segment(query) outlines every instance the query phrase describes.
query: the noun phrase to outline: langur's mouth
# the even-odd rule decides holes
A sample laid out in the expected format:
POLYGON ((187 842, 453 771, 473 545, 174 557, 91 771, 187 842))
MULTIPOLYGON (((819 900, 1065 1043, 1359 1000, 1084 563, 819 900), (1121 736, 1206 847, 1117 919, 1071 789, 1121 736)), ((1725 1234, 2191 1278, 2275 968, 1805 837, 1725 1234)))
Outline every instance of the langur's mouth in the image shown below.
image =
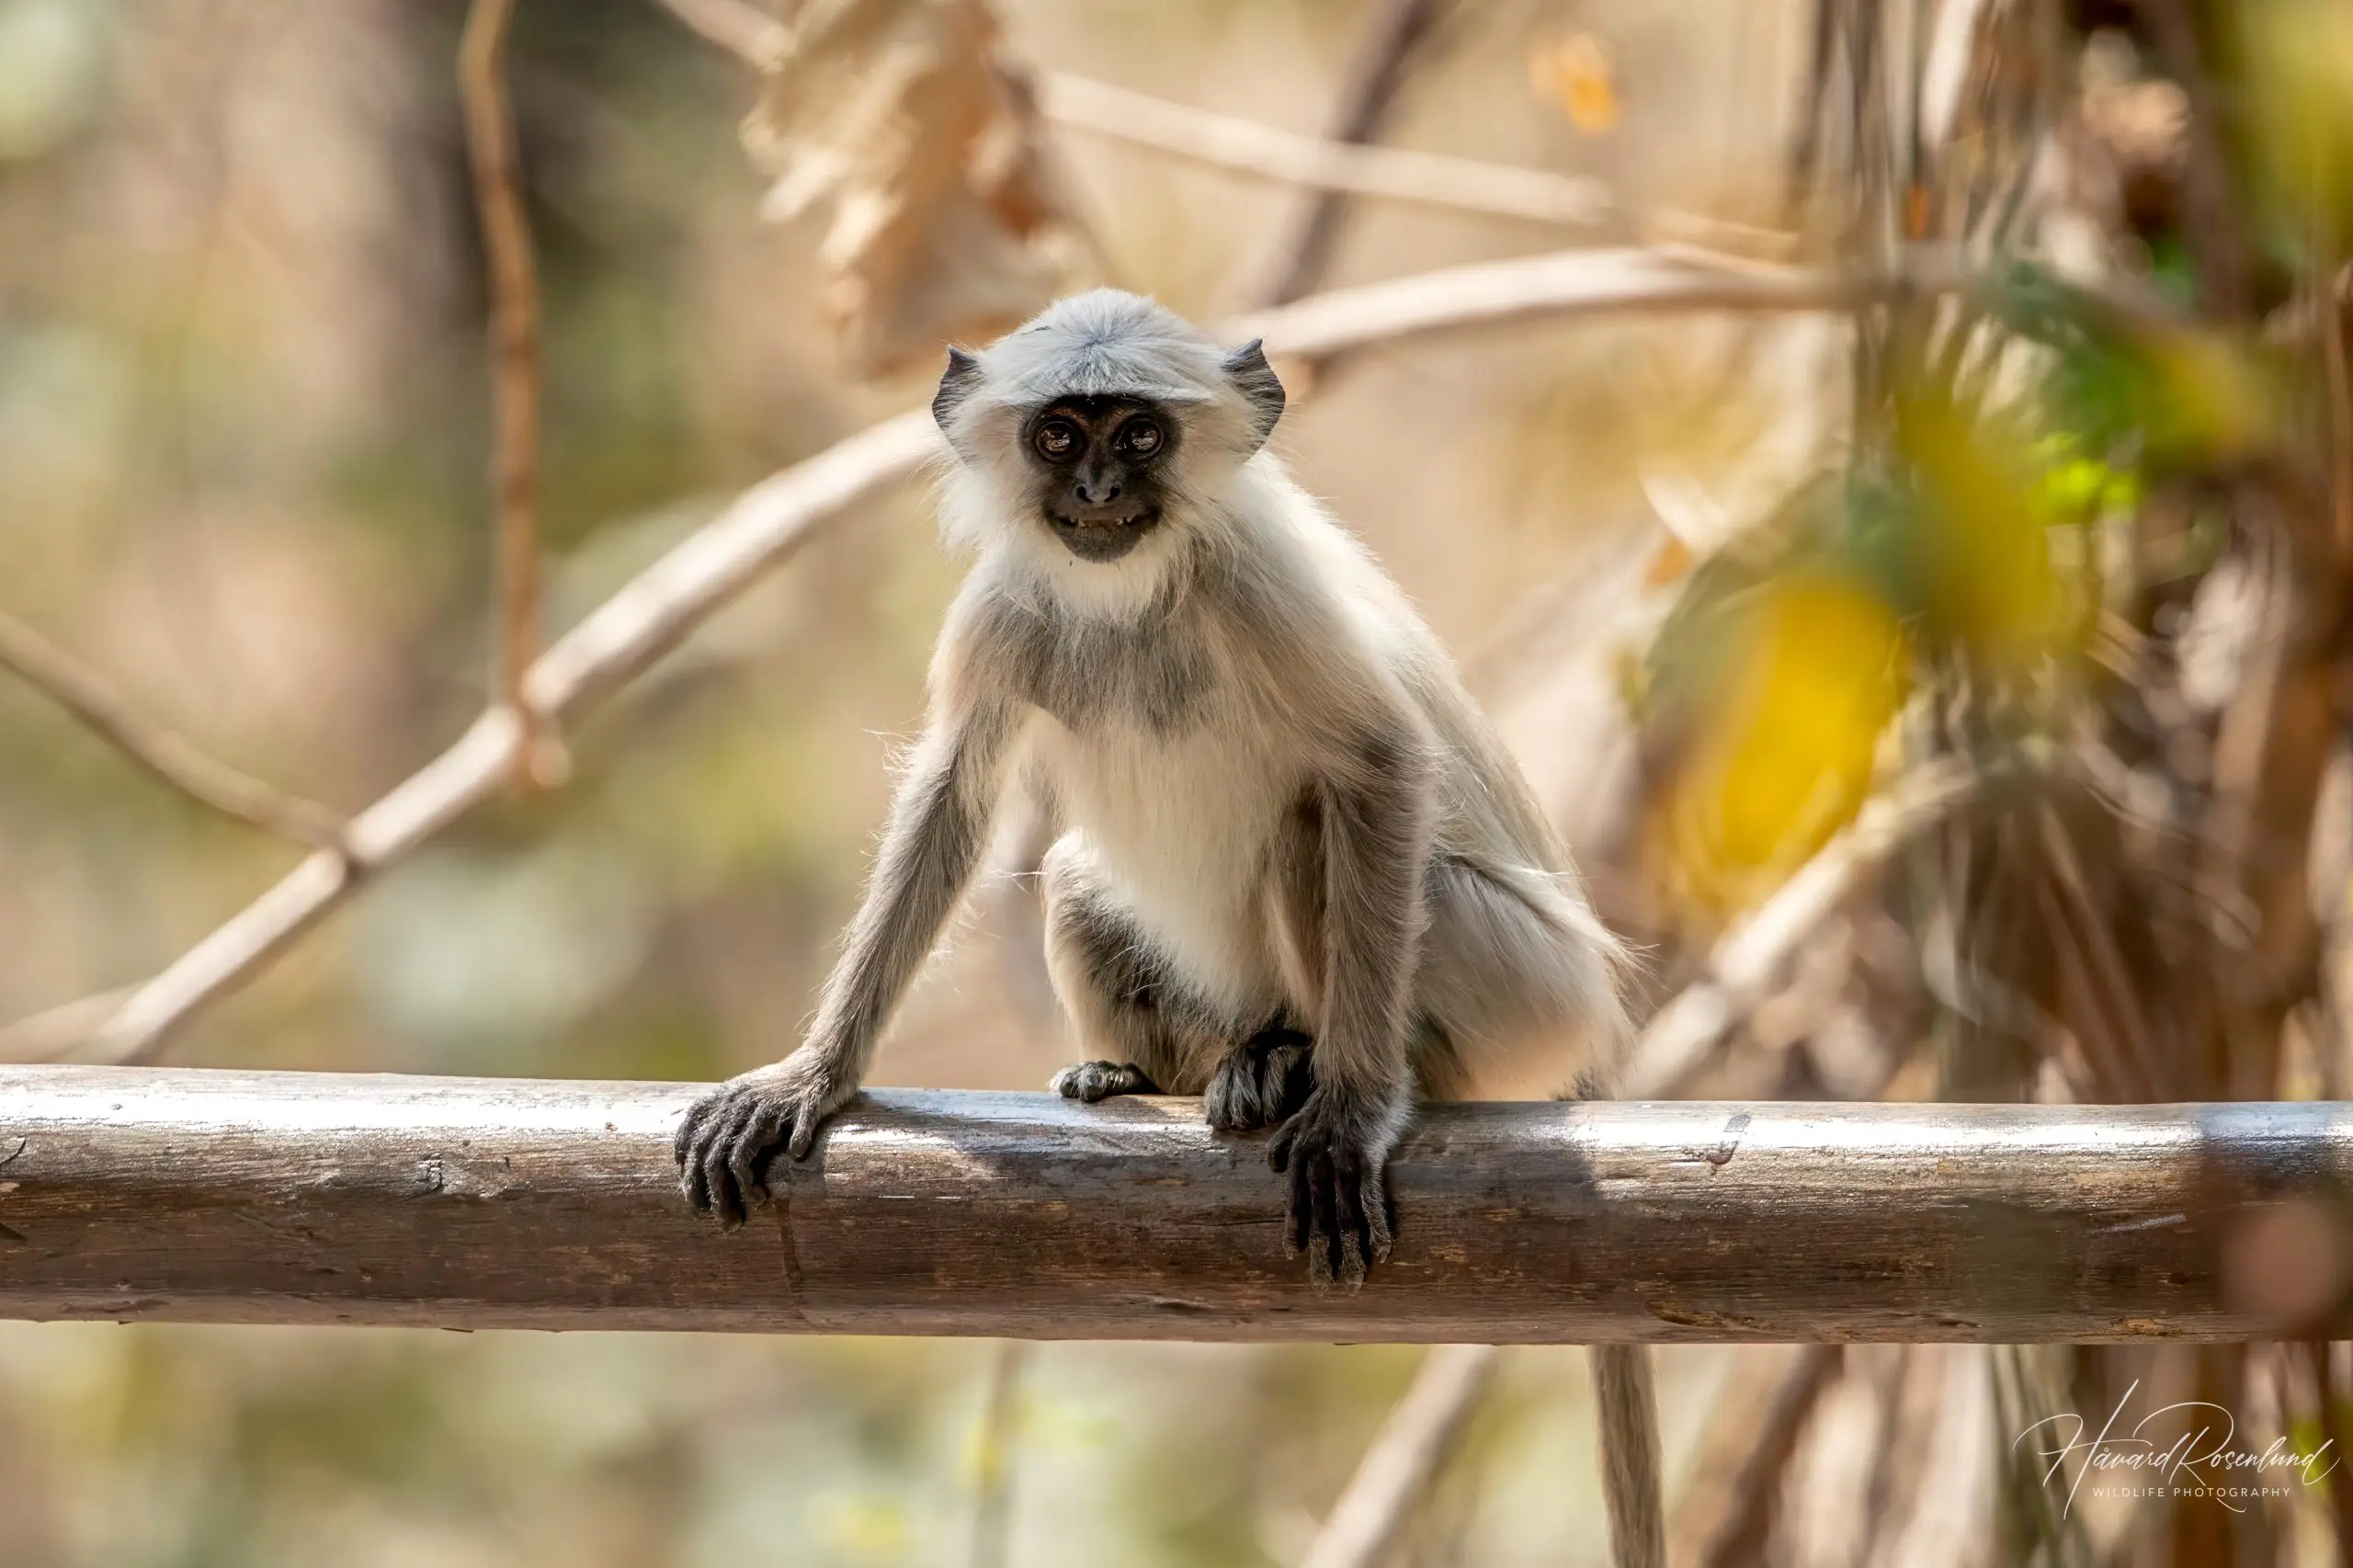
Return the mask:
POLYGON ((1067 516, 1048 508, 1045 517, 1058 538, 1074 553, 1088 561, 1106 561, 1120 556, 1134 547, 1160 520, 1160 508, 1150 506, 1129 513, 1100 512, 1080 517, 1067 516))

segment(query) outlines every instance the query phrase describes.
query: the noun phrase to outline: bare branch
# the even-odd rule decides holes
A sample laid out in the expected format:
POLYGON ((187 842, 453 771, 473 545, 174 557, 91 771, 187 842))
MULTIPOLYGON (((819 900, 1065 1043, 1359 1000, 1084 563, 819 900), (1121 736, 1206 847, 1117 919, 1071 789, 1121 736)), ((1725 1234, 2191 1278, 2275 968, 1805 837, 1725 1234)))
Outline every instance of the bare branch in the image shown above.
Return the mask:
POLYGON ((1029 1347, 1021 1340, 1003 1339, 994 1344, 975 1449, 975 1494, 967 1557, 968 1568, 1006 1568, 1009 1533, 1013 1448, 1017 1426, 1019 1392, 1029 1347))
MULTIPOLYGON (((2345 1405, 2333 1375, 2335 1358, 2333 1341, 2315 1339, 2282 1348, 2287 1354, 2289 1376, 2309 1376, 2309 1411, 2329 1452, 2340 1456, 2346 1453, 2345 1405)), ((2331 1531, 2341 1561, 2353 1551, 2353 1488, 2338 1487, 2328 1490, 2331 1531)))
POLYGON ((2316 211, 2312 225, 2313 265, 2306 287, 2321 358, 2322 411, 2321 441, 2325 458, 2332 536, 2340 556, 2353 556, 2353 374, 2348 373, 2344 316, 2335 281, 2338 272, 2334 240, 2326 216, 2316 211))
MULTIPOLYGON (((911 475, 941 449, 928 412, 916 410, 888 419, 756 485, 561 637, 530 668, 523 684, 523 709, 556 720, 574 718, 666 653, 704 619, 865 499, 911 475)), ((1272 352, 1316 354, 1542 315, 1662 309, 1811 310, 1848 308, 1925 285, 1923 278, 1857 279, 1795 269, 1712 263, 1684 252, 1577 251, 1454 268, 1322 296, 1221 326, 1228 340, 1260 335, 1272 352)), ((316 855, 140 990, 103 1031, 97 1047, 115 1061, 149 1062, 190 1016, 245 981, 354 890, 363 876, 400 858, 491 795, 517 765, 521 740, 514 709, 486 712, 454 746, 352 822, 346 853, 316 855)))
POLYGON ((1925 251, 1895 271, 1864 274, 1759 263, 1678 245, 1569 249, 1499 262, 1472 264, 1324 293, 1290 306, 1241 317, 1228 328, 1237 335, 1265 336, 1271 350, 1313 358, 1370 342, 1392 343, 1431 332, 1507 325, 1530 319, 1661 312, 1804 312, 1856 311, 1910 293, 1972 291, 1985 281, 1950 256, 1925 251))
MULTIPOLYGON (((1047 121, 1252 176, 1333 193, 1376 197, 1427 206, 1563 225, 1587 225, 1606 221, 1614 205, 1613 195, 1604 182, 1477 160, 1303 135, 1245 119, 1216 113, 1070 74, 1043 71, 1034 81, 1038 111, 1047 121)), ((790 51, 790 29, 740 0, 660 0, 694 32, 758 71, 771 70, 790 51)))
MULTIPOLYGON (((555 718, 570 717, 600 699, 677 643, 688 632, 859 501, 912 473, 936 448, 928 414, 915 413, 887 420, 757 485, 585 618, 533 665, 524 688, 527 706, 555 718)), ((515 710, 502 706, 484 712, 451 747, 352 822, 345 851, 316 854, 137 992, 100 1032, 94 1048, 110 1061, 153 1061, 176 1029, 202 1007, 242 984, 355 891, 365 875, 398 860, 495 793, 519 762, 523 739, 515 710)))
POLYGON ((2197 16, 2186 0, 2152 0, 2140 14, 2165 69, 2182 87, 2191 113, 2183 182, 2185 235, 2196 261, 2200 296, 2213 313, 2228 320, 2245 315, 2248 303, 2248 225, 2242 215, 2245 208, 2231 175, 2222 96, 2206 66, 2197 16))
MULTIPOLYGON (((1411 57, 1436 20, 1438 0, 1375 0, 1375 7, 1357 42, 1331 112, 1324 140, 1341 144, 1366 143, 1375 138, 1403 82, 1411 57)), ((1285 304, 1307 293, 1322 272, 1336 240, 1343 210, 1342 192, 1327 187, 1309 193, 1293 207, 1265 250, 1239 297, 1255 310, 1285 304)))
POLYGON ((61 706, 143 768, 219 814, 317 848, 339 845, 346 828, 342 818, 328 808, 281 790, 213 759, 176 733, 142 718, 106 679, 16 619, 0 612, 0 664, 61 706))
POLYGON ((543 654, 525 684, 526 700, 533 706, 566 717, 601 699, 676 646, 688 633, 847 511, 885 487, 912 475, 941 450, 930 413, 921 409, 889 418, 757 484, 585 618, 543 654))
POLYGON ((1618 1090, 1623 1096, 1636 1099, 1661 1096, 1702 1062, 1758 999, 1803 941, 1858 884, 1913 836, 1940 821, 1975 791, 1979 776, 1964 758, 1946 758, 1921 767, 1865 805, 1856 820, 1787 881, 1765 903, 1728 931, 1711 949, 1702 976, 1668 1001, 1644 1028, 1629 1057, 1618 1090))
POLYGON ((660 0, 664 6, 698 35, 758 71, 771 70, 785 57, 790 47, 790 30, 785 24, 742 0, 660 0))
POLYGON ((1692 1468, 1695 1494, 1677 1507, 1671 1560, 1702 1568, 1734 1568, 1761 1560, 1790 1459, 1819 1396, 1842 1366, 1842 1348, 1833 1344, 1745 1350, 1733 1375, 1734 1382, 1717 1400, 1718 1415, 1701 1440, 1701 1451, 1692 1468))
POLYGON ((1391 1413, 1334 1506, 1303 1561, 1302 1568, 1378 1568, 1397 1542, 1492 1381, 1500 1352, 1493 1346, 1440 1345, 1428 1351, 1411 1386, 1391 1413))
POLYGON ((529 742, 517 756, 520 782, 547 786, 561 780, 562 752, 546 722, 525 706, 522 683, 539 647, 540 591, 537 518, 540 387, 540 309, 535 261, 523 198, 515 126, 505 82, 506 48, 517 0, 473 0, 461 39, 459 72, 474 195, 484 247, 490 301, 496 440, 494 458, 497 596, 499 609, 498 699, 525 716, 529 742))
POLYGON ((365 872, 407 851, 491 795, 520 762, 521 731, 513 709, 496 708, 483 714, 455 745, 353 821, 345 850, 323 850, 309 857, 282 880, 134 994, 96 1036, 94 1047, 106 1060, 133 1063, 153 1060, 172 1029, 198 1008, 244 981, 348 896, 365 872))
POLYGON ((1600 181, 1442 154, 1326 140, 1198 108, 1071 74, 1047 72, 1037 82, 1040 113, 1058 124, 1250 176, 1326 191, 1563 225, 1589 225, 1606 221, 1615 206, 1609 187, 1600 181))
POLYGON ((21 1019, 0 1030, 0 1064, 56 1062, 71 1056, 122 1006, 136 987, 125 986, 80 997, 21 1019))

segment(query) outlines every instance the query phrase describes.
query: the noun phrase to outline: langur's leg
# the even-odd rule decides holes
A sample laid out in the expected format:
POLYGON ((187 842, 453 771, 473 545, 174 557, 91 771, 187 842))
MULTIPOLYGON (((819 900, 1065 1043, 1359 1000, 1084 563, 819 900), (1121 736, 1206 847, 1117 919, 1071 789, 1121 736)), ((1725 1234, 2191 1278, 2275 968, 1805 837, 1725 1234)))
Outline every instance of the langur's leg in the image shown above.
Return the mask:
POLYGON ((1313 1088, 1312 1021, 1322 1006, 1324 871, 1320 804, 1310 795, 1297 802, 1278 831, 1270 853, 1262 906, 1290 1006, 1222 1055, 1205 1092, 1205 1115, 1211 1126, 1224 1131, 1249 1131, 1280 1124, 1301 1107, 1313 1088))
POLYGON ((1049 1086, 1067 1097, 1094 1101, 1119 1095, 1185 1092, 1188 1065, 1200 1058, 1201 1026, 1144 934, 1092 877, 1083 854, 1067 839, 1048 854, 1041 869, 1045 888, 1048 969, 1058 998, 1076 1027, 1083 1050, 1104 1057, 1074 1064, 1056 1074, 1049 1086))
POLYGON ((1222 1058, 1205 1092, 1205 1115, 1210 1126, 1222 1131, 1245 1131, 1279 1124, 1300 1108, 1313 1087, 1312 1036, 1277 1021, 1250 1037, 1222 1058))

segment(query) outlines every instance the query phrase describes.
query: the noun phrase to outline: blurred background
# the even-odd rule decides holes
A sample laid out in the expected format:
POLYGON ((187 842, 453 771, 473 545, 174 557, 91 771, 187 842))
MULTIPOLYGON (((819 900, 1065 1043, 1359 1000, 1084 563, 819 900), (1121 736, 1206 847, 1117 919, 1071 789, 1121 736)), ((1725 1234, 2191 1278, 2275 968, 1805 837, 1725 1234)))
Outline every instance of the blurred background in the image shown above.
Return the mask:
MULTIPOLYGON (((542 330, 536 519, 547 629, 558 633, 764 476, 926 398, 945 341, 980 342, 1063 290, 1109 280, 1206 320, 1464 264, 1581 249, 1597 269, 1692 265, 1818 283, 1810 309, 1709 308, 1620 287, 1607 308, 1292 359, 1279 450, 1376 549, 1456 652, 1585 864, 1604 915, 1644 949, 1635 1088, 1662 1096, 2099 1101, 2338 1096, 2353 926, 2353 769, 2347 764, 2353 430, 2345 335, 2353 159, 2353 7, 2318 0, 813 0, 766 9, 739 0, 525 0, 504 61, 542 330), (1476 163, 1355 162, 1358 189, 1299 178, 1336 141, 1476 163)), ((106 1060, 114 1008, 298 862, 304 846, 171 789, 111 744, 198 752, 255 780, 278 828, 361 810, 448 746, 498 687, 492 286, 459 85, 460 0, 0 0, 0 1060, 106 1060)), ((1411 1349, 957 1343, 0 1324, 0 1565, 1294 1564, 1422 1353, 1411 1349)), ((183 1064, 713 1080, 789 1049, 851 908, 957 565, 938 549, 920 483, 858 507, 571 732, 568 760, 438 835, 169 1044, 183 1064)), ((2326 1563, 2343 1561, 2353 1489, 2325 1483, 2252 1506, 2061 1498, 2010 1440, 2040 1415, 2107 1408, 2135 1381, 2313 1448, 2346 1427, 2353 1362, 2327 1344, 2189 1349, 1670 1349, 1661 1358, 1678 1563, 2326 1563)), ((1591 1563, 1604 1558, 1582 1356, 1513 1349, 1398 1547, 1400 1564, 1591 1563)), ((1033 1088, 1073 1051, 1040 966, 1021 823, 881 1053, 881 1083, 1033 1088)), ((2334 1302, 2353 1278, 2326 1224, 2238 1247, 2234 1288, 2290 1315, 2334 1302)))

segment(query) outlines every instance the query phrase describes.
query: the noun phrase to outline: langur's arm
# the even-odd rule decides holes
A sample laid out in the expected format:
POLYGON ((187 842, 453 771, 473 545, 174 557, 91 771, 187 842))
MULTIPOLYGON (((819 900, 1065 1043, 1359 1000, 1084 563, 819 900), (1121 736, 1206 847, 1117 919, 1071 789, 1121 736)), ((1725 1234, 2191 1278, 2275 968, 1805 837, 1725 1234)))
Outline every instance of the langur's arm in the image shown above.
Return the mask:
POLYGON ((1390 1236, 1383 1170, 1410 1108, 1411 1079, 1405 1052, 1411 991, 1424 920, 1423 881, 1434 824, 1434 766, 1426 733, 1402 717, 1371 719, 1337 739, 1333 765, 1320 783, 1324 873, 1324 994, 1313 1053, 1314 1092, 1274 1140, 1269 1158, 1291 1176, 1290 1236, 1318 1274, 1352 1281, 1388 1250, 1390 1236))
POLYGON ((958 705, 937 717, 907 762, 862 905, 848 929, 843 954, 831 972, 805 1048, 817 1053, 828 1075, 855 1086, 864 1077, 882 1028, 933 947, 968 884, 985 845, 1001 790, 1005 761, 1016 724, 1010 705, 991 698, 958 705))
POLYGON ((733 1225, 745 1219, 746 1200, 764 1196, 766 1160, 779 1144, 796 1160, 809 1154, 824 1120, 856 1094, 881 1032, 963 893, 984 846, 1023 712, 998 686, 975 677, 975 665, 952 624, 935 668, 933 715, 900 780, 875 869, 840 957, 828 978, 815 1020, 801 1048, 781 1062, 730 1080, 695 1104, 683 1118, 674 1144, 688 1204, 733 1225))
POLYGON ((1410 728, 1383 726, 1357 736, 1342 754, 1346 766, 1324 784, 1325 1003, 1318 1045, 1318 1076, 1369 1096, 1392 1096, 1408 1085, 1404 1040, 1414 967, 1424 921, 1422 879, 1431 846, 1433 779, 1427 752, 1410 728))

